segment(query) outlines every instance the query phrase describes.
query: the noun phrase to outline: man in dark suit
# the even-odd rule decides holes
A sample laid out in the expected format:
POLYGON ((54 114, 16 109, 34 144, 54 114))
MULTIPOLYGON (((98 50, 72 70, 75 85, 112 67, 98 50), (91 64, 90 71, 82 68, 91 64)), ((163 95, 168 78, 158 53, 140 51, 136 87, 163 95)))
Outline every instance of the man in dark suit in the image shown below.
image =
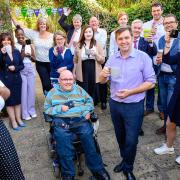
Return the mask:
MULTIPOLYGON (((153 61, 153 55, 154 57, 157 53, 157 48, 155 44, 154 42, 153 44, 152 36, 150 35, 145 39, 144 37, 140 37, 141 34, 143 29, 143 22, 141 20, 137 19, 133 21, 131 26, 134 40, 134 48, 135 48, 144 52, 148 54, 151 58, 153 61)), ((146 111, 150 113, 154 112, 154 100, 155 88, 148 90, 146 94, 146 111)), ((141 128, 140 136, 144 134, 141 128)))
POLYGON ((71 50, 71 51, 74 56, 74 50, 79 40, 81 32, 82 21, 82 17, 78 14, 75 15, 72 20, 72 24, 66 24, 65 22, 67 18, 71 12, 72 10, 69 8, 68 8, 61 17, 59 21, 58 21, 60 25, 64 30, 67 34, 67 40, 68 46, 71 50))

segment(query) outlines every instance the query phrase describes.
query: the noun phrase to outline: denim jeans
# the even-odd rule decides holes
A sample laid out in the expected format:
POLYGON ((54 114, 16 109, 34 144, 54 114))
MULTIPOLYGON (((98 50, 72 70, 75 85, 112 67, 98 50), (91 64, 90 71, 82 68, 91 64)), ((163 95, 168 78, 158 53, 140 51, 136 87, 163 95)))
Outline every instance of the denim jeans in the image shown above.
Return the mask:
POLYGON ((174 86, 176 82, 176 78, 175 75, 160 74, 158 80, 159 80, 160 96, 162 104, 162 106, 164 114, 164 126, 166 126, 167 116, 167 107, 170 101, 170 99, 172 95, 174 90, 174 86))
POLYGON ((123 160, 122 159, 123 167, 123 171, 126 172, 130 172, 133 170, 133 166, 136 154, 136 152, 138 141, 139 132, 142 124, 144 112, 144 100, 141 101, 136 103, 121 103, 110 99, 109 106, 110 104, 110 109, 112 121, 114 126, 116 138, 120 149, 120 154, 123 160))
POLYGON ((151 89, 146 92, 146 111, 154 111, 154 104, 155 92, 155 88, 151 89))
POLYGON ((81 119, 79 118, 66 118, 66 120, 63 120, 63 118, 55 118, 53 121, 55 125, 54 131, 54 135, 57 145, 56 144, 57 149, 57 153, 60 161, 61 168, 61 172, 63 176, 70 176, 74 177, 75 175, 75 170, 73 161, 74 153, 73 138, 73 134, 75 134, 79 136, 85 155, 87 167, 92 171, 90 172, 98 172, 104 169, 104 168, 101 156, 96 150, 96 148, 93 136, 93 128, 91 124, 87 119, 87 122, 80 123, 76 125, 75 124, 75 123, 81 121, 81 119), (74 126, 71 128, 62 127, 61 124, 70 125, 74 124, 74 126))

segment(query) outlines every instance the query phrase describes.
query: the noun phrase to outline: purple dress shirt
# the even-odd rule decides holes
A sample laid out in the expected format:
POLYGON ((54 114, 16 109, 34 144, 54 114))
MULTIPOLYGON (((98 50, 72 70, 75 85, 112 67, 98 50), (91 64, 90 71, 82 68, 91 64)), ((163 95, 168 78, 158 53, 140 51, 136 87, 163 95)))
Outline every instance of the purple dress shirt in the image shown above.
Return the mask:
POLYGON ((149 56, 145 53, 141 51, 137 50, 133 48, 128 58, 124 59, 119 52, 116 53, 109 58, 105 65, 105 67, 109 67, 111 70, 110 83, 111 98, 116 101, 120 102, 129 103, 138 102, 145 98, 145 92, 136 94, 129 96, 126 98, 122 99, 116 96, 116 94, 119 90, 126 89, 133 89, 139 86, 143 83, 145 82, 149 82, 156 83, 155 74, 152 64, 152 61, 149 56))

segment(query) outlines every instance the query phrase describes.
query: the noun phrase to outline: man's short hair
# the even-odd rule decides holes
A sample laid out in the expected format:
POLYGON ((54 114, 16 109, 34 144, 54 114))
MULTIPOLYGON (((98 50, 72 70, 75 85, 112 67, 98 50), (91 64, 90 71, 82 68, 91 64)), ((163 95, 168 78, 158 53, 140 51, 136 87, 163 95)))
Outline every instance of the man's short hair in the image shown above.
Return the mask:
POLYGON ((76 14, 75 17, 74 15, 72 20, 74 21, 78 20, 82 22, 82 18, 80 14, 76 14))
POLYGON ((152 2, 151 9, 154 7, 161 7, 161 10, 163 10, 163 7, 161 3, 159 2, 154 2, 153 4, 152 2))
POLYGON ((140 23, 143 27, 143 21, 139 19, 134 19, 136 20, 132 21, 131 26, 132 26, 136 23, 140 23))
POLYGON ((130 35, 133 36, 133 34, 130 26, 125 26, 127 27, 122 27, 118 28, 115 32, 115 39, 117 39, 118 35, 119 35, 125 31, 127 31, 125 30, 129 31, 130 35))
POLYGON ((165 17, 164 15, 164 19, 163 22, 166 18, 173 17, 174 18, 176 23, 178 23, 177 17, 173 14, 171 12, 169 15, 168 13, 165 17))

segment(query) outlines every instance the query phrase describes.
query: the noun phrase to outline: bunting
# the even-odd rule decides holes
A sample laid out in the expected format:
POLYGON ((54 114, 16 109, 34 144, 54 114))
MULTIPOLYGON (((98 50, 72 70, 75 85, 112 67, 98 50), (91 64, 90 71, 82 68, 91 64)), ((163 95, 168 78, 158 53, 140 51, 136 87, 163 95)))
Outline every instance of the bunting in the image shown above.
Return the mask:
POLYGON ((64 7, 54 8, 49 7, 45 8, 33 9, 29 8, 23 7, 22 8, 18 9, 20 8, 15 9, 15 13, 16 17, 17 17, 21 16, 25 18, 25 17, 29 17, 36 16, 34 17, 43 16, 49 15, 48 16, 54 15, 58 14, 56 15, 62 16, 63 12, 66 12, 68 8, 66 7, 62 8, 64 7))

